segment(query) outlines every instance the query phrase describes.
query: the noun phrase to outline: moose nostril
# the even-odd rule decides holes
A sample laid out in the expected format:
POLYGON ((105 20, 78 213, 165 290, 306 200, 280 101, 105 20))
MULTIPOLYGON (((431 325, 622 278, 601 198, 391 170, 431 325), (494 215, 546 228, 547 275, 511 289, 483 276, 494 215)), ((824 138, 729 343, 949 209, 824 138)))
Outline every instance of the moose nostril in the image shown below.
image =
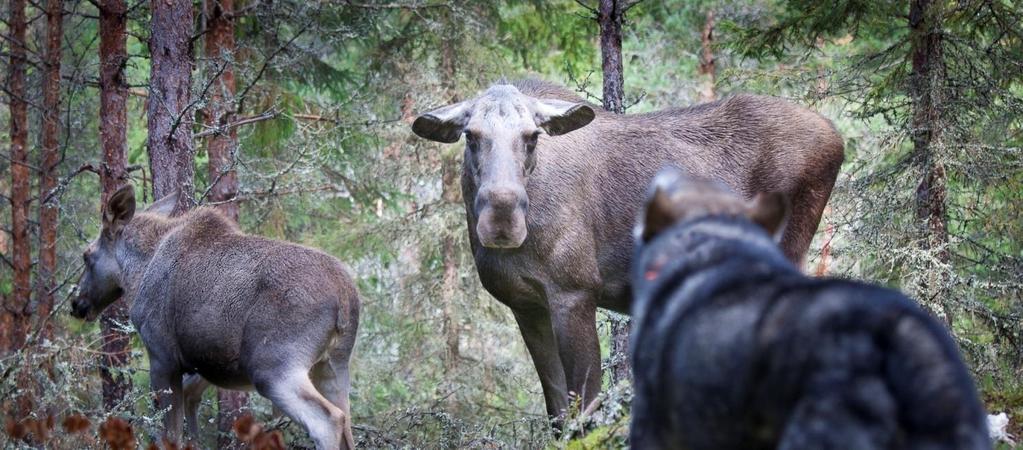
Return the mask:
POLYGON ((527 197, 521 188, 509 187, 495 187, 481 190, 481 194, 482 206, 489 206, 494 208, 503 210, 515 208, 524 208, 527 204, 527 197))
POLYGON ((509 206, 517 204, 517 197, 513 190, 502 190, 498 191, 493 191, 491 194, 491 202, 496 205, 503 206, 509 206))

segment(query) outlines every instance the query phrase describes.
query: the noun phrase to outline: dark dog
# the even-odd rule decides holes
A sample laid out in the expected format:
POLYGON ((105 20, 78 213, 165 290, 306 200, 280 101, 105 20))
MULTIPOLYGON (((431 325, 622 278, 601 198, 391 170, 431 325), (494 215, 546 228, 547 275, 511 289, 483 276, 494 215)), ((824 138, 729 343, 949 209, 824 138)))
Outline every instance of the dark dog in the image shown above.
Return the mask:
POLYGON ((761 195, 747 203, 717 185, 688 179, 674 170, 663 170, 655 180, 636 231, 637 247, 633 276, 633 333, 631 346, 635 385, 631 435, 632 448, 711 449, 892 449, 990 449, 984 411, 967 370, 945 328, 898 291, 856 282, 805 277, 786 259, 771 236, 779 236, 788 213, 785 199, 780 195, 761 195))

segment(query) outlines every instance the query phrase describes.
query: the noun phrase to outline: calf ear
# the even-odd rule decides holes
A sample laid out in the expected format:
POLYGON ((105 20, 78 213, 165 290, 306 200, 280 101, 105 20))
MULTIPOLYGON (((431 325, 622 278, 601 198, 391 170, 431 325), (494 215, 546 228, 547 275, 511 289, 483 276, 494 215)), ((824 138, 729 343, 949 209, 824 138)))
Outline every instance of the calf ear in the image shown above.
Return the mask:
POLYGON ((751 202, 750 215, 751 220, 764 228, 776 241, 780 241, 782 235, 789 216, 789 202, 786 196, 781 193, 758 193, 751 202))
POLYGON ((145 209, 145 213, 151 213, 163 216, 168 217, 172 214, 177 203, 178 194, 176 191, 175 193, 167 195, 153 203, 145 209))
POLYGON ((132 185, 125 185, 118 189, 108 200, 104 208, 103 217, 103 228, 111 237, 116 236, 124 226, 131 220, 135 213, 136 205, 134 193, 134 189, 132 185))
POLYGON ((417 117, 412 125, 412 131, 420 137, 434 141, 445 143, 453 143, 458 141, 469 119, 469 101, 464 101, 427 112, 417 117))
POLYGON ((551 99, 538 99, 535 114, 536 125, 544 129, 547 134, 553 136, 565 134, 583 127, 591 122, 595 117, 595 112, 590 106, 584 103, 576 103, 551 99))

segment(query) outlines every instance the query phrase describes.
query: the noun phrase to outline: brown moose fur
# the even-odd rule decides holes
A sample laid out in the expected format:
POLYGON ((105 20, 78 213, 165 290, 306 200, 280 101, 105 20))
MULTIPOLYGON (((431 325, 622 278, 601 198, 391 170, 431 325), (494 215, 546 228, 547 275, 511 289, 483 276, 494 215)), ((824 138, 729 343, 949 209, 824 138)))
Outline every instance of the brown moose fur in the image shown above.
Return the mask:
POLYGON ((167 438, 178 441, 186 408, 191 433, 197 432, 195 409, 207 380, 223 388, 256 390, 306 428, 319 449, 353 447, 348 399, 349 381, 348 364, 357 332, 359 304, 358 294, 346 267, 337 259, 315 249, 242 233, 233 223, 213 208, 199 208, 178 217, 167 217, 177 200, 169 196, 136 215, 133 190, 129 185, 112 195, 105 210, 102 234, 85 252, 86 269, 79 284, 79 295, 73 303, 73 315, 91 320, 122 294, 130 304, 130 318, 145 344, 150 362, 150 378, 161 408, 171 406, 165 419, 167 438))
POLYGON ((631 302, 628 274, 633 252, 632 229, 645 189, 657 171, 667 165, 677 166, 696 176, 721 181, 748 199, 758 192, 781 192, 791 200, 793 213, 780 243, 787 258, 799 264, 808 248, 843 161, 843 141, 827 119, 803 107, 776 98, 744 95, 688 108, 672 108, 645 114, 615 116, 562 87, 535 79, 494 85, 476 98, 425 113, 411 127, 418 136, 441 142, 456 142, 463 133, 468 135, 462 181, 470 240, 483 287, 513 311, 540 377, 549 415, 562 415, 571 391, 582 395, 584 403, 594 399, 601 386, 600 352, 595 323, 597 306, 627 313, 631 302))

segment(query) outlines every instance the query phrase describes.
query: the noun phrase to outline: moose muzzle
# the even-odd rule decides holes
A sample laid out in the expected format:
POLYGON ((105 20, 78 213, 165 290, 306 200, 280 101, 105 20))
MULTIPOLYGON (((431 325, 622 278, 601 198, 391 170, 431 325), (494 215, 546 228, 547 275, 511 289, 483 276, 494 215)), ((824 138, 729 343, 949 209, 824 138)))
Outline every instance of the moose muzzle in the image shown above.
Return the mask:
POLYGON ((522 186, 503 186, 485 187, 480 190, 476 199, 476 208, 478 220, 476 231, 481 244, 488 248, 517 248, 521 246, 527 236, 526 215, 528 208, 528 198, 522 186))

